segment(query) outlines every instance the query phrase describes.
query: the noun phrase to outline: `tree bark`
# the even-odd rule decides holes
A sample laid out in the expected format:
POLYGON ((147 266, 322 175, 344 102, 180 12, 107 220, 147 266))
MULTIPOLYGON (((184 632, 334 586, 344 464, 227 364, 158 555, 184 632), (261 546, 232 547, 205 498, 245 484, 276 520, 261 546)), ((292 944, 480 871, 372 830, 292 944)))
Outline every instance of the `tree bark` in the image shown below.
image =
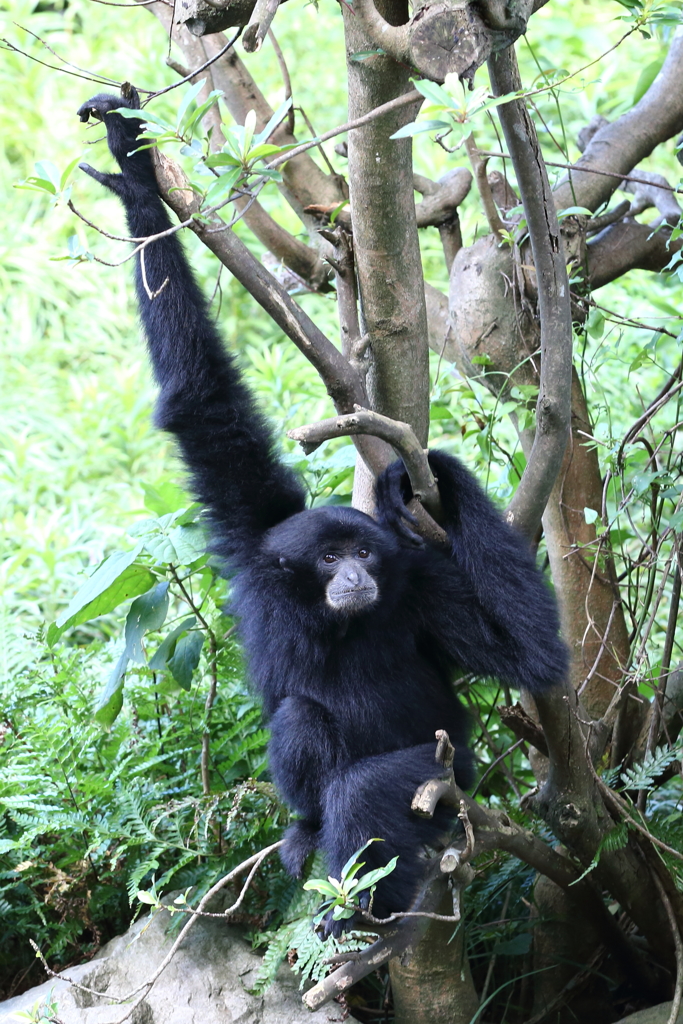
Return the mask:
MULTIPOLYGON (((410 107, 394 111, 349 134, 348 144, 350 193, 354 235, 354 250, 359 286, 363 330, 370 338, 370 362, 368 388, 372 409, 410 424, 422 444, 426 447, 429 422, 428 371, 428 335, 424 286, 415 211, 412 159, 412 140, 391 141, 390 136, 404 124, 414 119, 418 109, 410 107)), ((349 119, 357 117, 410 90, 410 70, 381 55, 354 61, 353 54, 374 49, 349 7, 344 7, 349 93, 349 119)), ((405 23, 409 15, 405 0, 388 0, 380 13, 393 24, 405 23)))

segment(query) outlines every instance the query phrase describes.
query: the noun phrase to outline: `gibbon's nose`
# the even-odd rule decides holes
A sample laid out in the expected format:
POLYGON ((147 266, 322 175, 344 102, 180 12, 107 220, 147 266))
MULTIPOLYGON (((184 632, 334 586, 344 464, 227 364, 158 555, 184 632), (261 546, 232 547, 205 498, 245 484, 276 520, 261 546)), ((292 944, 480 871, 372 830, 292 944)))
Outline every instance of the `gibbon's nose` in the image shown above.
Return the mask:
POLYGON ((355 587, 359 585, 360 581, 360 577, 358 572, 354 570, 347 570, 345 577, 346 581, 355 587))

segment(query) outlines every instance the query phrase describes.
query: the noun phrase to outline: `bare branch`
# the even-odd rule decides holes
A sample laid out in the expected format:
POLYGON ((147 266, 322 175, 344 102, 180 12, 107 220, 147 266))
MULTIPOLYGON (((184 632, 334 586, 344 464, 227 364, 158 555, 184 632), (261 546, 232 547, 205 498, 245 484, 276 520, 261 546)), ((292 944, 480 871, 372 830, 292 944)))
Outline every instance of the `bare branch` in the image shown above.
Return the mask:
POLYGON ((228 916, 236 911, 243 901, 256 872, 264 860, 273 852, 281 847, 283 839, 274 844, 256 853, 238 865, 216 882, 203 897, 192 915, 179 933, 165 957, 150 978, 123 996, 115 996, 107 992, 100 992, 77 983, 68 977, 50 969, 44 957, 34 942, 30 942, 50 977, 67 982, 72 987, 89 995, 103 998, 112 1003, 129 1003, 135 996, 139 996, 128 1008, 126 1014, 114 1023, 121 1024, 131 1016, 136 1008, 172 960, 180 946, 206 907, 218 892, 225 888, 233 879, 249 869, 249 873, 236 902, 220 916, 228 916))
POLYGON ((597 131, 568 177, 555 191, 555 200, 559 209, 577 204, 594 210, 607 200, 618 185, 616 178, 593 173, 597 170, 624 177, 654 150, 658 144, 670 138, 683 129, 683 91, 679 88, 683 75, 683 34, 673 34, 671 45, 660 73, 640 101, 629 111, 597 131))
POLYGON ((482 156, 476 145, 473 134, 471 133, 465 138, 465 145, 474 174, 485 215, 490 229, 499 241, 502 239, 503 224, 494 201, 487 175, 487 166, 488 158, 482 156))
POLYGON ((510 707, 497 707, 502 721, 519 739, 529 743, 547 757, 548 753, 548 747, 542 731, 524 709, 518 701, 510 707))
MULTIPOLYGON (((522 100, 514 100, 499 106, 499 115, 514 167, 527 221, 536 272, 541 330, 541 367, 535 438, 521 482, 507 511, 507 519, 529 537, 534 536, 561 465, 569 435, 571 409, 572 323, 569 288, 564 252, 550 186, 534 126, 522 100)), ((498 96, 519 91, 521 83, 513 48, 490 57, 489 70, 494 93, 498 96)))
POLYGON ((320 135, 315 139, 296 147, 287 153, 275 158, 268 166, 274 168, 295 158, 301 154, 339 135, 364 126, 383 116, 387 113, 403 107, 423 101, 424 97, 416 90, 411 91, 378 106, 366 114, 345 123, 320 135))
POLYGON ((466 167, 458 167, 450 171, 437 182, 433 182, 421 175, 414 175, 414 187, 426 197, 417 205, 415 210, 418 229, 430 226, 438 226, 451 220, 470 191, 473 176, 466 167))
POLYGON ((257 0, 243 36, 243 45, 246 52, 257 52, 261 47, 279 7, 280 0, 257 0))
POLYGON ((370 434, 380 438, 392 446, 403 460, 414 494, 431 514, 438 518, 442 515, 438 487, 429 465, 426 452, 422 447, 410 425, 397 421, 373 411, 358 407, 354 413, 328 419, 317 423, 296 428, 288 432, 288 436, 301 444, 307 455, 325 441, 336 437, 360 434, 370 434))
POLYGON ((671 242, 671 230, 666 224, 655 230, 646 224, 641 224, 633 220, 621 220, 607 228, 588 243, 587 251, 590 283, 594 290, 600 288, 633 269, 641 269, 659 272, 666 267, 674 253, 680 250, 682 243, 681 239, 671 242))

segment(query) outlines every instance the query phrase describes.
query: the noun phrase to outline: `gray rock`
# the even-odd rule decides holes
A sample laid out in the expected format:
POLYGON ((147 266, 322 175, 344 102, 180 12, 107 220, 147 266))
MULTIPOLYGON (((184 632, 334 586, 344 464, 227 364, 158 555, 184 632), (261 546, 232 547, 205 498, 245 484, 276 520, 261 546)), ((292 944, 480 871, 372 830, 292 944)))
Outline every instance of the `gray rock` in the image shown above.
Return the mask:
MULTIPOLYGON (((620 1020, 617 1024, 667 1024, 673 1003, 669 1001, 650 1008, 645 1010, 639 1011, 620 1020)), ((678 1013, 676 1024, 683 1024, 683 1009, 678 1013)))
MULTIPOLYGON (((261 961, 237 929, 217 920, 204 919, 197 921, 170 963, 129 1019, 130 1024, 305 1024, 327 1024, 331 1020, 341 1020, 341 1009, 332 1003, 311 1014, 302 1004, 298 978, 284 965, 276 980, 263 996, 250 995, 261 961)), ((169 916, 166 911, 137 921, 127 933, 109 942, 91 962, 66 970, 65 976, 83 986, 120 998, 148 979, 155 971, 171 947, 174 937, 167 935, 169 916)), ((0 1004, 0 1024, 19 1024, 18 1011, 29 1009, 51 996, 58 1004, 58 1019, 65 1024, 114 1024, 122 1018, 130 1004, 117 1004, 81 991, 65 981, 53 979, 0 1004)))

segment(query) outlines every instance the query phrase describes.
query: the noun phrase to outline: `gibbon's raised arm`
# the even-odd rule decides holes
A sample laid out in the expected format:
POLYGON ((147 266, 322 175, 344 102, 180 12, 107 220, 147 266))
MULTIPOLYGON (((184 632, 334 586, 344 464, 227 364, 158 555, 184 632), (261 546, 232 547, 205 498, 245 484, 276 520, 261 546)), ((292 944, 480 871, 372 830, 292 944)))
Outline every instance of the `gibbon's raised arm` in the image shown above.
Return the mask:
MULTIPOLYGON (((492 675, 536 693, 562 681, 568 669, 568 652, 559 635, 559 621, 556 604, 524 538, 506 522, 470 472, 457 459, 440 451, 429 451, 429 463, 436 477, 451 548, 452 573, 444 572, 444 559, 439 559, 432 570, 429 559, 425 558, 418 586, 422 597, 419 609, 426 633, 462 667, 479 674, 492 675)), ((410 517, 404 503, 412 495, 402 463, 394 463, 378 478, 377 489, 380 520, 410 540, 410 517)))
MULTIPOLYGON (((270 433, 208 314, 207 303, 194 278, 176 233, 148 244, 136 258, 136 285, 138 302, 156 378, 161 388, 155 418, 156 425, 175 434, 191 474, 193 492, 209 509, 220 551, 236 568, 246 564, 261 533, 304 508, 304 494, 296 478, 273 454, 270 433)), ((137 150, 141 122, 110 111, 123 106, 136 110, 140 103, 134 91, 128 99, 103 93, 89 100, 77 111, 83 122, 91 116, 104 122, 109 148, 122 169, 120 175, 100 172, 86 164, 79 165, 89 175, 115 193, 123 203, 131 236, 142 239, 169 229, 172 223, 160 196, 149 149, 137 150)))

